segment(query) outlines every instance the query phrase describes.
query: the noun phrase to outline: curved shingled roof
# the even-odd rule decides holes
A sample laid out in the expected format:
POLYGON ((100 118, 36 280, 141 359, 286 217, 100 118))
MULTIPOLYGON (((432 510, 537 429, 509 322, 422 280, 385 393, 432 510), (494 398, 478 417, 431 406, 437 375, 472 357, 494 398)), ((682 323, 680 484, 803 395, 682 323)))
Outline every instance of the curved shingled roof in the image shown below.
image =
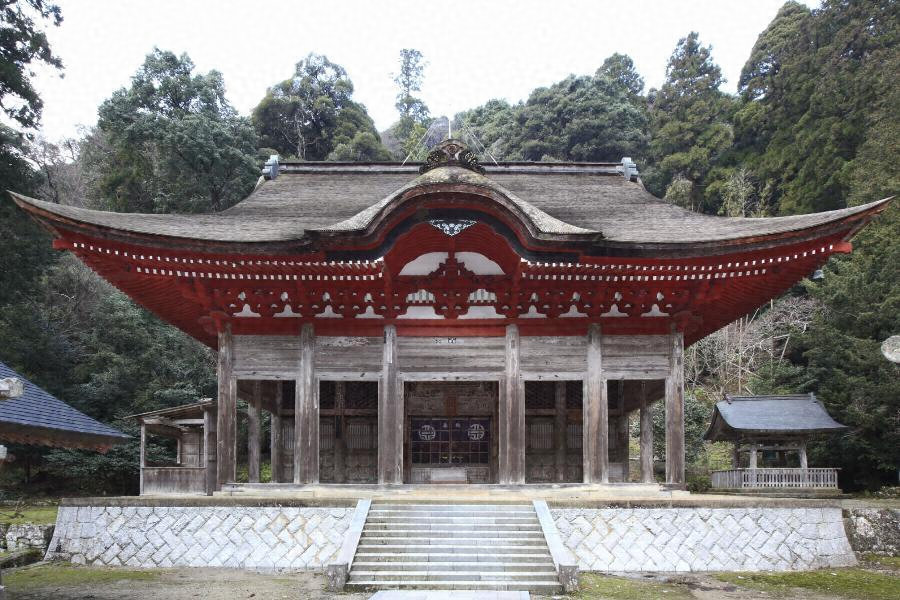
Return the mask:
POLYGON ((21 395, 10 398, 0 398, 0 439, 11 442, 73 448, 106 450, 109 446, 127 441, 129 436, 78 411, 20 375, 0 361, 0 379, 17 378, 24 383, 24 391, 21 395))
POLYGON ((612 248, 693 246, 703 255, 702 248, 758 242, 766 236, 789 236, 805 230, 836 225, 880 211, 887 200, 829 212, 773 218, 729 218, 699 214, 669 204, 649 194, 640 182, 628 180, 612 164, 508 163, 486 168, 485 176, 457 166, 441 166, 418 176, 416 167, 393 164, 289 163, 280 166, 276 179, 262 180, 246 199, 223 212, 207 214, 144 214, 107 212, 49 203, 13 193, 16 202, 43 220, 73 228, 102 228, 108 237, 154 236, 217 243, 258 244, 291 242, 301 246, 323 236, 365 234, 386 214, 410 200, 449 190, 473 194, 516 215, 536 239, 579 241, 612 248))
POLYGON ((833 419, 813 394, 798 395, 726 396, 725 400, 716 403, 711 424, 704 437, 713 441, 728 440, 743 436, 764 435, 802 435, 841 431, 848 428, 833 419))

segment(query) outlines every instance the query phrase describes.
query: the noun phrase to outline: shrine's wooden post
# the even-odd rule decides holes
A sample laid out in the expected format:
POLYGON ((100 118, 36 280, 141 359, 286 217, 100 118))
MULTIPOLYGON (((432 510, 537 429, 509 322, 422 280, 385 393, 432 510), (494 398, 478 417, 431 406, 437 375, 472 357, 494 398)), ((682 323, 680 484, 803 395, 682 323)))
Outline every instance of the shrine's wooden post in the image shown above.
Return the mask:
POLYGON ((584 479, 585 483, 609 483, 609 426, 607 385, 603 376, 602 355, 602 341, 600 324, 593 324, 589 327, 587 345, 587 372, 584 386, 585 390, 583 408, 584 414, 583 441, 584 479))
POLYGON ((225 483, 234 482, 236 478, 236 442, 237 432, 236 415, 237 385, 233 373, 233 339, 230 323, 225 323, 220 329, 218 335, 218 357, 217 374, 218 378, 217 423, 217 483, 219 487, 225 483))
POLYGON ((642 380, 640 392, 640 461, 641 483, 653 483, 655 480, 654 474, 653 451, 653 434, 651 404, 647 401, 646 382, 642 380))
POLYGON ((673 330, 670 335, 669 374, 665 382, 666 466, 666 484, 682 485, 685 483, 684 411, 684 358, 683 333, 673 330))
POLYGON ((143 496, 144 490, 144 469, 146 466, 146 425, 141 421, 140 432, 140 450, 139 463, 140 467, 139 484, 139 494, 143 496))
POLYGON ((248 439, 248 482, 257 484, 260 480, 260 457, 261 453, 260 434, 260 426, 262 386, 262 382, 256 379, 253 383, 251 399, 248 403, 247 415, 248 439))
POLYGON ((615 433, 617 442, 618 456, 622 463, 622 482, 629 482, 630 472, 629 423, 629 416, 625 409, 625 381, 620 379, 617 383, 617 410, 619 414, 616 424, 616 429, 615 433))
POLYGON ((520 373, 520 340, 518 326, 509 324, 506 328, 505 355, 505 374, 500 386, 499 417, 499 454, 498 458, 499 476, 499 484, 523 484, 525 480, 525 428, 524 385, 520 373))
POLYGON ((271 476, 273 482, 283 482, 283 423, 281 414, 283 390, 283 383, 278 380, 275 384, 274 409, 271 414, 270 427, 270 446, 271 468, 271 476))
POLYGON ((562 381, 555 383, 555 411, 554 434, 556 477, 557 482, 564 482, 566 479, 567 461, 567 410, 566 383, 562 381))
POLYGON ((382 378, 379 387, 377 422, 378 426, 378 483, 383 484, 400 484, 403 480, 403 432, 404 414, 402 389, 397 374, 397 341, 396 326, 388 325, 384 329, 383 365, 382 378))
POLYGON ((205 488, 206 495, 211 495, 219 488, 217 480, 217 411, 212 410, 212 407, 204 408, 203 417, 203 449, 204 465, 206 469, 205 488))
POLYGON ((295 484, 318 484, 319 442, 319 426, 318 387, 316 383, 314 364, 315 352, 315 333, 312 323, 306 323, 301 327, 299 377, 297 378, 295 387, 293 479, 295 484))

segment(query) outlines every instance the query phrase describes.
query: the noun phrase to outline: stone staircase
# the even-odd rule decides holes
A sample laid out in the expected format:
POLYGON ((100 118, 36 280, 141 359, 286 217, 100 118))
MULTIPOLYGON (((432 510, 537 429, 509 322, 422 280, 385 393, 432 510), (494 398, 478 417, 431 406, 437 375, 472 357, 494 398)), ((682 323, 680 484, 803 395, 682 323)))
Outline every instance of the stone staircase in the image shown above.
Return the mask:
POLYGON ((423 504, 373 504, 368 514, 350 570, 346 589, 357 590, 382 589, 405 589, 527 591, 553 595, 562 591, 550 552, 533 505, 423 504))

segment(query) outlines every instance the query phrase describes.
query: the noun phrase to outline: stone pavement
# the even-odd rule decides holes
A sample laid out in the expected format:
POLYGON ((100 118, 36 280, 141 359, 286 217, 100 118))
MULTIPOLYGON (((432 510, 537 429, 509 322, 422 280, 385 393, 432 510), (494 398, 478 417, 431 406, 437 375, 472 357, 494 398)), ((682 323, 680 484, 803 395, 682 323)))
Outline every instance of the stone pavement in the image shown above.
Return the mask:
POLYGON ((530 596, 529 592, 509 591, 453 591, 431 590, 402 591, 397 590, 387 590, 377 592, 369 600, 529 600, 530 596))

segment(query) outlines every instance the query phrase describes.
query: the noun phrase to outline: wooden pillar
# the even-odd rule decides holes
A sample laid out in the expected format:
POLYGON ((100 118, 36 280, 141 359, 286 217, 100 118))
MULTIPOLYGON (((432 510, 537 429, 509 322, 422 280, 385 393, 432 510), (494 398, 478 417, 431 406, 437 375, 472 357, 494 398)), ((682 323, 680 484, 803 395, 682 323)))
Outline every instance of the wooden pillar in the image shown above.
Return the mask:
POLYGON ((397 354, 397 341, 396 326, 386 325, 384 331, 383 365, 382 380, 379 387, 378 410, 378 483, 383 484, 401 484, 403 480, 403 434, 404 414, 402 389, 397 376, 396 360, 397 354))
POLYGON ((683 362, 683 334, 673 330, 670 335, 669 374, 665 383, 666 455, 666 484, 682 485, 685 483, 685 454, 683 362))
POLYGON ((603 377, 601 343, 601 332, 599 324, 592 324, 588 330, 587 351, 587 372, 583 405, 584 415, 583 438, 584 458, 584 475, 585 483, 608 483, 609 459, 609 423, 607 385, 603 377))
POLYGON ((334 483, 346 483, 346 478, 347 434, 346 427, 347 423, 344 414, 346 403, 346 386, 344 381, 337 381, 335 384, 335 393, 334 402, 335 412, 338 416, 335 420, 335 433, 333 441, 334 465, 334 483))
POLYGON ((281 412, 282 408, 283 382, 277 381, 275 385, 274 410, 271 414, 270 421, 270 452, 271 472, 272 482, 283 482, 283 429, 281 412))
POLYGON ((525 484, 525 437, 524 384, 520 375, 520 339, 517 325, 508 325, 506 329, 505 358, 505 376, 500 386, 500 392, 498 416, 500 437, 499 442, 499 484, 525 484))
POLYGON ((566 384, 563 380, 555 383, 555 421, 554 432, 556 477, 554 478, 558 482, 566 482, 567 458, 567 409, 566 384))
POLYGON ((212 495, 219 487, 217 483, 217 438, 216 434, 217 428, 217 420, 215 411, 210 407, 203 410, 203 418, 204 422, 203 427, 203 452, 205 471, 205 489, 206 495, 212 495))
POLYGON ((800 468, 804 469, 808 469, 807 445, 805 441, 800 443, 798 450, 800 463, 800 468))
POLYGON ((653 454, 653 430, 651 404, 647 399, 646 386, 646 382, 642 380, 640 392, 640 451, 641 483, 651 483, 655 482, 653 454))
POLYGON ((139 494, 143 496, 144 490, 144 469, 146 466, 146 426, 142 421, 140 428, 140 464, 139 487, 139 494))
POLYGON ((236 444, 237 432, 236 415, 237 383, 233 376, 233 338, 230 324, 226 323, 218 335, 218 363, 217 367, 218 387, 217 416, 217 483, 219 488, 223 483, 236 481, 236 444))
POLYGON ((619 417, 617 421, 617 428, 616 433, 617 437, 618 455, 622 465, 622 482, 629 482, 630 470, 629 425, 629 416, 625 409, 625 393, 624 388, 625 384, 625 380, 619 380, 617 388, 618 406, 619 417))
POLYGON ((293 478, 295 484, 318 484, 319 438, 318 388, 316 381, 314 368, 315 348, 315 335, 312 323, 305 323, 301 329, 300 341, 301 349, 300 372, 295 385, 294 436, 294 449, 293 478))
POLYGON ((732 453, 732 468, 736 469, 740 468, 740 442, 734 442, 732 453))
POLYGON ((248 482, 257 484, 260 480, 260 427, 262 384, 260 380, 253 381, 252 395, 248 404, 248 419, 247 423, 248 427, 248 482))
POLYGON ((758 452, 757 451, 757 444, 751 444, 749 451, 749 461, 748 468, 752 469, 756 469, 757 467, 758 452))

